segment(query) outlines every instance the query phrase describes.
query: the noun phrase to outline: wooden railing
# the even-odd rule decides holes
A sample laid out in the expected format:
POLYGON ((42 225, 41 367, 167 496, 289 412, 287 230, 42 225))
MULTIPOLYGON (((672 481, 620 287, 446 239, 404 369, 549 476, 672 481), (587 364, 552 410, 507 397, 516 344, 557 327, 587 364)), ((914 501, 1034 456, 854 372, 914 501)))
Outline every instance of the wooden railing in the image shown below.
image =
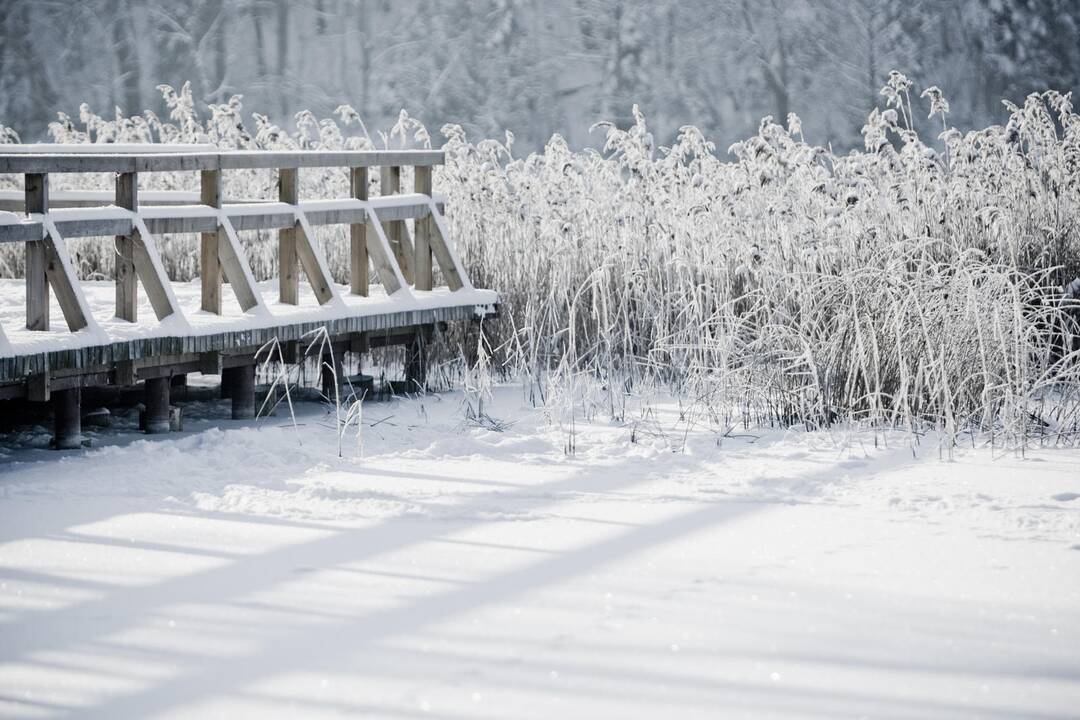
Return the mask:
POLYGON ((320 304, 332 303, 338 293, 312 229, 316 225, 349 224, 350 293, 367 296, 370 262, 388 296, 408 287, 418 291, 432 290, 436 263, 450 291, 471 287, 449 240, 441 209, 432 192, 432 167, 444 161, 441 151, 295 151, 170 152, 165 145, 152 152, 4 152, 0 146, 0 172, 24 175, 24 218, 0 213, 0 243, 19 242, 26 246, 26 328, 47 331, 51 288, 71 331, 79 331, 91 321, 64 238, 100 236, 116 236, 116 317, 137 322, 137 284, 141 282, 158 320, 180 312, 153 236, 165 233, 200 233, 201 310, 222 314, 222 282, 227 280, 244 312, 263 303, 235 232, 245 230, 278 229, 279 293, 281 303, 298 304, 300 272, 302 268, 320 304), (57 173, 115 173, 115 202, 97 207, 50 207, 49 177, 57 173), (201 192, 199 204, 139 204, 139 175, 157 172, 199 172, 201 192), (278 177, 278 201, 230 202, 223 198, 223 173, 245 169, 275 169, 278 177), (350 192, 347 198, 304 200, 298 195, 303 168, 339 168, 348 173, 350 192), (380 197, 368 198, 369 170, 380 167, 380 197), (414 192, 402 193, 401 167, 413 167, 414 192), (410 237, 405 220, 415 220, 414 237, 410 237))

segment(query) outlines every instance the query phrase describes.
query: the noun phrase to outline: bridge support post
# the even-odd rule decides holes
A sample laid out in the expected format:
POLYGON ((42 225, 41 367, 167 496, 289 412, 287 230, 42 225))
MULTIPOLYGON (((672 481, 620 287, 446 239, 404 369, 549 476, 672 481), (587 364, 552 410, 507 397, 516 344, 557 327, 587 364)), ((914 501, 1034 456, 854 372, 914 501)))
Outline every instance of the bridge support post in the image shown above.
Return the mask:
MULTIPOLYGON (((131 322, 136 322, 138 301, 137 288, 137 275, 134 257, 136 237, 139 231, 133 228, 130 235, 115 237, 116 256, 115 261, 115 295, 116 317, 131 322)), ((115 188, 115 200, 117 206, 134 211, 138 210, 138 187, 137 173, 117 173, 115 188)))
POLYGON ((243 419, 254 419, 256 410, 255 403, 255 366, 252 364, 229 368, 229 394, 232 404, 232 419, 236 420, 243 419))
MULTIPOLYGON (((49 329, 49 310, 50 294, 46 271, 48 261, 45 242, 36 241, 26 243, 25 253, 26 311, 26 326, 28 330, 44 331, 49 329)), ((47 213, 49 209, 49 175, 42 173, 25 174, 25 213, 47 213)))
MULTIPOLYGON (((352 295, 369 296, 369 259, 366 233, 367 223, 350 224, 350 287, 352 295)), ((368 167, 363 167, 350 168, 350 186, 352 197, 366 201, 368 197, 368 167)))
POLYGON ((346 395, 344 384, 345 375, 344 368, 345 359, 343 351, 336 354, 325 353, 320 364, 322 393, 331 403, 335 403, 339 400, 344 400, 346 395))
POLYGON ((53 448, 59 450, 78 449, 82 447, 83 438, 81 432, 81 388, 73 388, 66 390, 52 391, 52 398, 54 413, 54 431, 53 448))
MULTIPOLYGON (((215 232, 201 233, 200 256, 201 298, 201 310, 221 315, 221 288, 223 276, 219 252, 221 242, 220 237, 225 232, 219 223, 215 232)), ((203 170, 201 174, 201 203, 216 208, 222 208, 221 170, 203 170)))
MULTIPOLYGON (((433 269, 431 239, 432 229, 435 220, 428 216, 423 218, 418 218, 415 223, 415 289, 429 291, 433 289, 433 269)), ((422 194, 430 197, 433 191, 432 170, 431 166, 415 166, 414 171, 414 188, 416 193, 422 194)))
POLYGON ((235 372, 238 368, 233 367, 229 368, 223 368, 220 373, 221 380, 220 385, 220 398, 225 399, 231 398, 232 393, 235 380, 235 372))
POLYGON ((421 393, 426 392, 427 352, 427 347, 430 336, 430 328, 422 327, 416 330, 410 343, 406 346, 405 373, 407 392, 414 393, 421 393))
MULTIPOLYGON (((296 224, 291 227, 279 229, 279 289, 280 303, 298 305, 299 285, 299 259, 297 251, 296 224)), ((299 202, 299 181, 297 168, 280 168, 278 171, 279 201, 296 206, 299 202)))
POLYGON ((170 429, 169 403, 171 378, 165 377, 146 379, 144 388, 145 398, 145 433, 150 434, 168 433, 170 429))

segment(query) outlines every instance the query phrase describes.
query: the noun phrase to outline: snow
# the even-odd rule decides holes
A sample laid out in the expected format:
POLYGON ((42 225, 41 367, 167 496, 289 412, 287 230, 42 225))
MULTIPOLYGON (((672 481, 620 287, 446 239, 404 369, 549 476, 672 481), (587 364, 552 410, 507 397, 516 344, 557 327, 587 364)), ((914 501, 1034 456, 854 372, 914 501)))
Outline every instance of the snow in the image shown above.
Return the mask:
POLYGON ((115 284, 112 280, 80 282, 92 322, 91 328, 72 333, 67 328, 58 304, 51 302, 50 331, 30 331, 25 329, 25 280, 0 279, 0 326, 6 334, 10 349, 5 351, 0 340, 0 350, 8 354, 30 354, 140 338, 182 335, 206 335, 234 330, 266 328, 295 323, 322 322, 348 317, 357 317, 435 308, 470 306, 490 309, 499 301, 495 291, 466 288, 453 292, 444 287, 422 292, 405 287, 389 297, 378 285, 371 285, 369 297, 352 295, 347 285, 337 285, 338 301, 320 307, 308 283, 301 283, 299 305, 279 303, 277 278, 255 283, 263 309, 243 313, 230 285, 222 285, 222 315, 201 311, 201 285, 199 280, 171 283, 171 289, 182 312, 159 322, 144 292, 140 291, 137 324, 115 318, 115 284))
POLYGON ((92 449, 64 455, 0 445, 0 715, 118 717, 416 716, 451 717, 1035 717, 1072 718, 1080 700, 1080 450, 1034 449, 1024 456, 960 447, 951 462, 942 461, 931 437, 914 448, 907 437, 750 430, 722 436, 680 423, 676 405, 657 403, 637 422, 576 421, 577 455, 565 456, 566 430, 522 403, 520 389, 499 388, 489 412, 511 425, 502 433, 465 423, 456 394, 365 405, 362 458, 351 440, 339 459, 335 434, 318 405, 300 404, 297 431, 283 415, 252 423, 224 421, 227 405, 189 405, 188 431, 161 439, 103 430, 92 449))
POLYGON ((138 154, 218 152, 217 146, 210 144, 174 143, 170 144, 150 143, 32 143, 5 145, 2 150, 3 154, 63 154, 67 155, 98 154, 111 155, 138 154))

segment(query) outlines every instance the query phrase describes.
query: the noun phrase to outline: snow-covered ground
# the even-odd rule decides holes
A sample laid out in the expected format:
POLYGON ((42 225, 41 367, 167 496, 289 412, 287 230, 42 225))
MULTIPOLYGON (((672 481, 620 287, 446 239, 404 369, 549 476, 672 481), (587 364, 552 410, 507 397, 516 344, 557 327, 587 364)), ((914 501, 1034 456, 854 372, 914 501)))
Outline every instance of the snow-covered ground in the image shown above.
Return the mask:
POLYGON ((256 423, 220 421, 226 407, 211 407, 181 435, 150 439, 112 432, 96 437, 96 448, 66 455, 7 447, 0 456, 0 716, 187 717, 681 717, 1066 718, 1080 715, 1080 450, 1040 450, 1021 458, 968 449, 943 462, 931 440, 915 450, 899 435, 875 446, 872 437, 770 431, 727 438, 680 424, 672 407, 654 406, 649 423, 578 422, 575 457, 564 454, 568 434, 522 403, 519 390, 497 390, 493 415, 513 424, 502 433, 463 422, 459 394, 365 406, 362 459, 348 442, 344 459, 318 405, 301 405, 298 435, 282 415, 256 423))

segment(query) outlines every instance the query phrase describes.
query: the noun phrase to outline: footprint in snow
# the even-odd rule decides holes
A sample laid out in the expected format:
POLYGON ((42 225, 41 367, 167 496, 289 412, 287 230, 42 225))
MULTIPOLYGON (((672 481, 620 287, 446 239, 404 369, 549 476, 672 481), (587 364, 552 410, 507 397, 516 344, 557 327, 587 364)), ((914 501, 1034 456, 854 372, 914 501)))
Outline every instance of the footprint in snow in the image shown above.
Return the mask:
POLYGON ((1051 496, 1053 500, 1061 502, 1066 502, 1074 500, 1080 498, 1080 493, 1070 492, 1064 492, 1051 496))

